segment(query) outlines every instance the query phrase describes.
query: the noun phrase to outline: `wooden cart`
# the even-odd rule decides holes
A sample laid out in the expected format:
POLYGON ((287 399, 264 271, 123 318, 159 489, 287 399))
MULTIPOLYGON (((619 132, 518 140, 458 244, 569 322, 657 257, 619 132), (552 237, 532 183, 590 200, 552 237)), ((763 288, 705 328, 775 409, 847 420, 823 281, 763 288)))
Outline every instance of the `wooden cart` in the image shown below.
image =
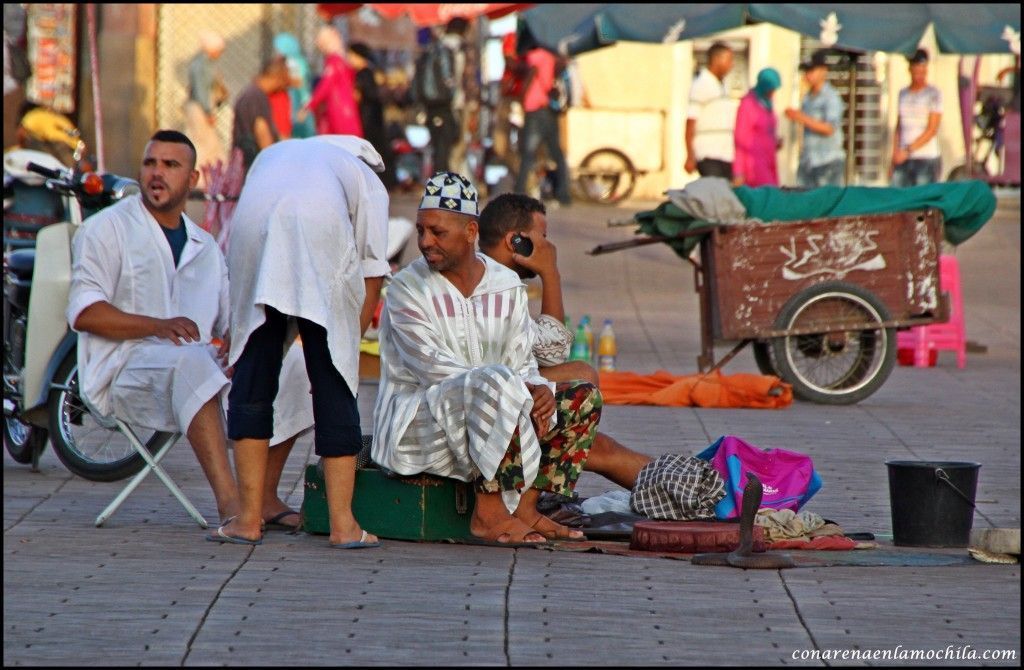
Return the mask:
MULTIPOLYGON (((869 396, 882 385, 893 369, 896 357, 896 329, 948 320, 948 298, 939 288, 939 256, 943 225, 941 211, 929 210, 827 218, 800 221, 718 226, 685 232, 677 237, 700 236, 700 260, 688 259, 694 266, 701 313, 701 354, 697 360, 700 371, 719 369, 751 342, 757 364, 763 374, 777 375, 792 385, 799 398, 827 404, 852 404, 869 396), (739 341, 724 358, 714 361, 714 345, 739 341)), ((589 253, 598 254, 678 238, 652 236, 630 241, 598 246, 589 253)))

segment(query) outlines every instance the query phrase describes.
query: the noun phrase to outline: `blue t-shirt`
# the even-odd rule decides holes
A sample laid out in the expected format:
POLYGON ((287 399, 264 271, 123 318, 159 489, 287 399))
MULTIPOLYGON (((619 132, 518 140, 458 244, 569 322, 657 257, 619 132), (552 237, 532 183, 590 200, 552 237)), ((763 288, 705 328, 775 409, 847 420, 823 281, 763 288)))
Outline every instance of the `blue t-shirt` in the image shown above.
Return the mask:
POLYGON ((173 229, 168 228, 164 226, 160 226, 169 244, 174 262, 175 267, 177 267, 184 247, 187 240, 187 234, 183 218, 177 227, 173 229))
POLYGON ((803 145, 799 163, 813 168, 840 160, 846 160, 843 138, 843 125, 845 106, 837 90, 827 82, 817 94, 808 94, 800 107, 803 113, 817 120, 828 122, 835 130, 830 136, 824 136, 804 127, 803 132, 803 145))

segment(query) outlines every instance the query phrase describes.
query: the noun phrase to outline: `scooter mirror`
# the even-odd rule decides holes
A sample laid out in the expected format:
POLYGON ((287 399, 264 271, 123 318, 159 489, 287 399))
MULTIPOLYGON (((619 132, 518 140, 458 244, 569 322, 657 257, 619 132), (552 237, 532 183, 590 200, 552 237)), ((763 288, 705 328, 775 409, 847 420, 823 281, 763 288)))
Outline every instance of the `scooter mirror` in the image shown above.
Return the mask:
POLYGON ((411 125, 406 127, 405 131, 406 139, 413 148, 418 150, 426 147, 430 141, 430 134, 427 127, 418 125, 411 125))
POLYGON ((114 200, 118 201, 129 196, 141 193, 141 189, 138 183, 134 180, 126 178, 117 178, 111 187, 111 194, 114 200))

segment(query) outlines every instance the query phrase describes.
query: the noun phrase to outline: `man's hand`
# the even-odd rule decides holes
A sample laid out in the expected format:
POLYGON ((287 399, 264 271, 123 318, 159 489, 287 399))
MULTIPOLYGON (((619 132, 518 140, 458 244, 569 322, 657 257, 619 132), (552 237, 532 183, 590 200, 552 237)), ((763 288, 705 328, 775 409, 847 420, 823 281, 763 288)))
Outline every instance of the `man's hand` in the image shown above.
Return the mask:
POLYGON ((186 317, 175 317, 168 319, 154 319, 155 323, 153 331, 153 335, 162 339, 167 339, 173 342, 177 345, 181 345, 183 342, 200 341, 200 334, 197 324, 192 320, 186 317))
POLYGON ((899 147, 894 150, 892 160, 892 165, 900 165, 908 160, 910 155, 908 151, 901 147, 899 147))
POLYGON ((531 240, 533 244, 533 250, 530 256, 523 256, 517 253, 513 253, 513 261, 524 268, 534 272, 544 280, 558 271, 557 264, 557 249, 544 235, 532 235, 524 231, 521 236, 531 240))
POLYGON ((794 108, 787 108, 784 113, 786 117, 790 120, 795 122, 802 123, 801 119, 802 115, 801 111, 794 108))
POLYGON ((531 417, 538 436, 548 433, 547 426, 555 410, 555 401, 554 396, 549 387, 543 384, 537 385, 526 383, 526 387, 530 391, 534 402, 531 417))
POLYGON ((685 170, 689 173, 693 173, 697 171, 697 161, 692 155, 688 155, 684 165, 685 170))
POLYGON ((230 379, 233 375, 233 367, 229 367, 228 363, 231 341, 230 333, 225 333, 218 343, 217 354, 217 359, 225 374, 230 379))

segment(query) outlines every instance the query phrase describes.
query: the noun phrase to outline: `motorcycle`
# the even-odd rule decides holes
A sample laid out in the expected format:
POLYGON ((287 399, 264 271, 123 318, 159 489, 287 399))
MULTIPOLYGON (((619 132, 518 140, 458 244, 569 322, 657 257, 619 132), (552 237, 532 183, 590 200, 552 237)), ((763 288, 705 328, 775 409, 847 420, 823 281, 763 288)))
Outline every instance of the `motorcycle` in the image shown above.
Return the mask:
MULTIPOLYGON (((135 474, 145 463, 119 434, 96 420, 79 394, 77 374, 77 334, 68 327, 65 315, 71 279, 71 239, 89 215, 139 190, 138 182, 111 174, 101 175, 62 167, 48 167, 29 161, 23 165, 24 170, 43 177, 46 188, 60 195, 68 220, 42 227, 36 235, 35 248, 14 250, 4 253, 4 342, 3 365, 4 403, 4 446, 17 463, 30 463, 36 472, 41 454, 49 438, 59 459, 72 473, 94 481, 114 481, 135 474)), ((151 432, 147 442, 154 445, 164 435, 151 432)))
POLYGON ((86 147, 73 123, 65 116, 44 107, 35 107, 22 116, 17 133, 17 146, 4 153, 4 251, 34 246, 35 235, 43 227, 66 219, 68 215, 61 194, 45 187, 45 178, 24 168, 30 162, 53 169, 69 166, 77 169, 84 165, 83 160, 86 147))

